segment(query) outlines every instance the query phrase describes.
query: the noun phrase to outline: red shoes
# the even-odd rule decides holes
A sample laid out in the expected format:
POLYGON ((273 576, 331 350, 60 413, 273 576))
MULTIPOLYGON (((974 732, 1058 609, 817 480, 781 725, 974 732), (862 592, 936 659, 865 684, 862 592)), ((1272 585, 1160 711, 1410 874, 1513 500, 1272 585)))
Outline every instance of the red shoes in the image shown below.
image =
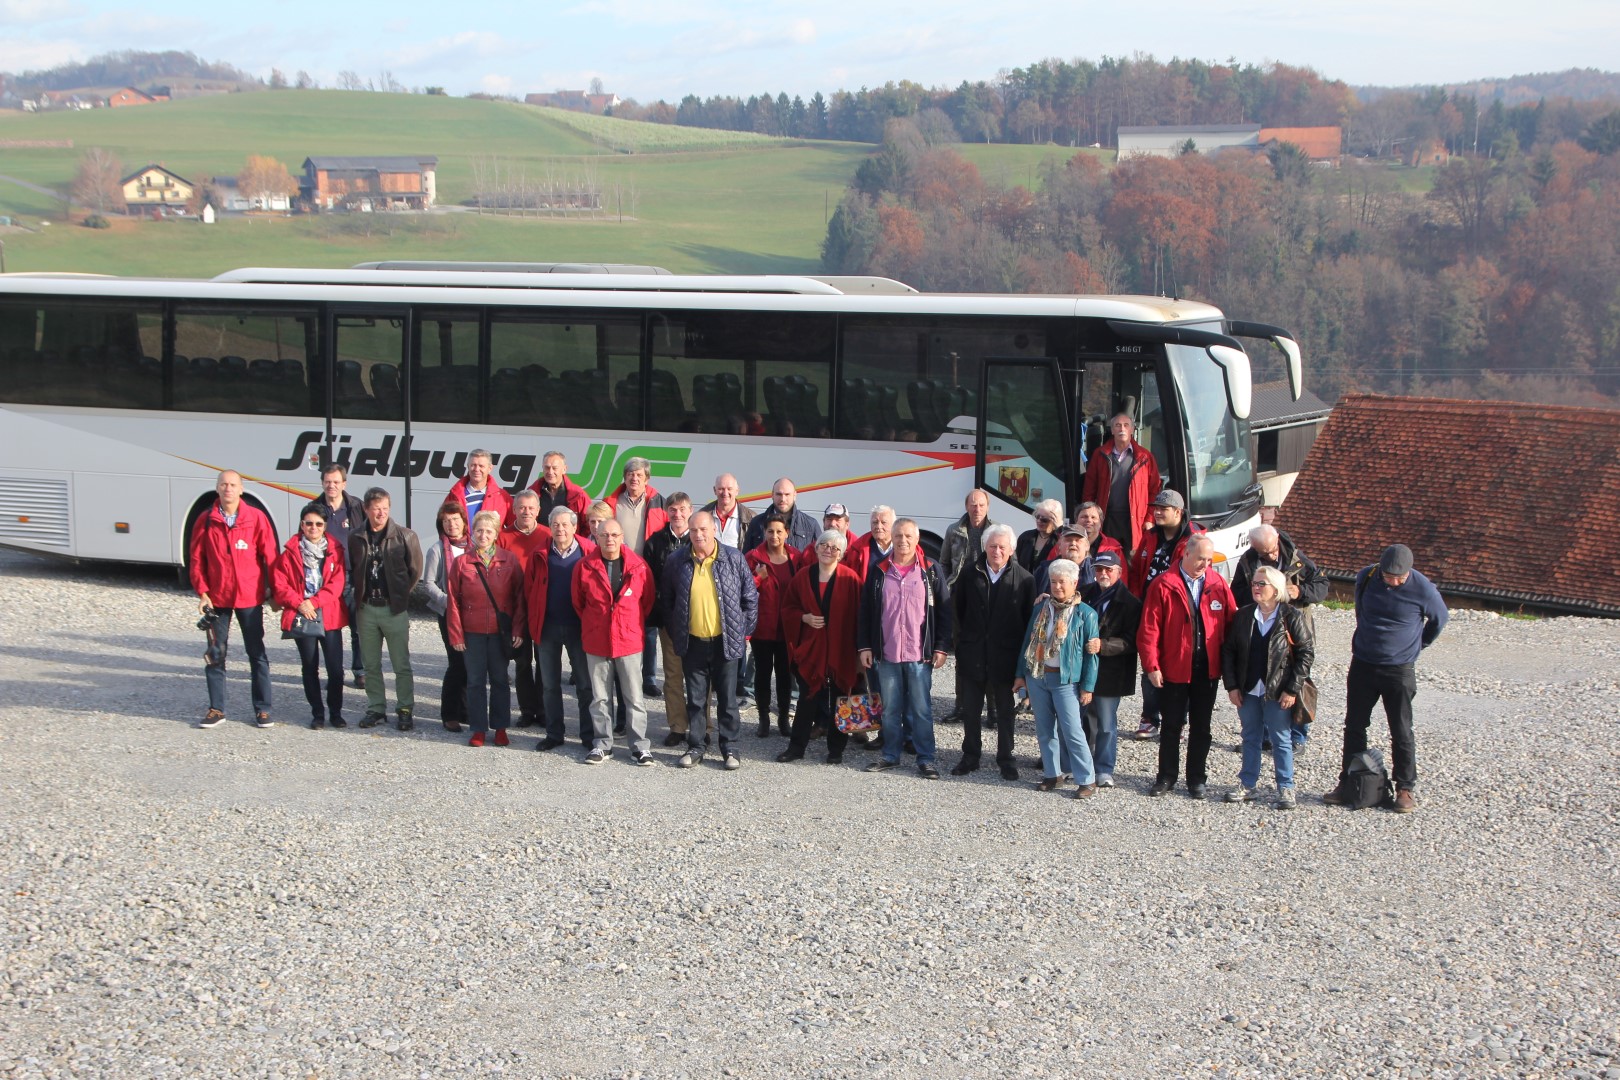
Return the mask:
POLYGON ((495 745, 504 747, 509 745, 509 739, 506 729, 495 729, 494 739, 493 740, 495 745))
POLYGON ((470 738, 468 744, 471 747, 483 747, 485 744, 485 734, 481 732, 475 732, 470 738))

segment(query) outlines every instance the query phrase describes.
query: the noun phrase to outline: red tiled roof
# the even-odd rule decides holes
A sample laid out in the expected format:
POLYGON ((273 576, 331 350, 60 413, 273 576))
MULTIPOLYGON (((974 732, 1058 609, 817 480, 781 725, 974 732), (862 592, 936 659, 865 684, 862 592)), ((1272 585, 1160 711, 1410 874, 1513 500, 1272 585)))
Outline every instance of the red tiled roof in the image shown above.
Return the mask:
POLYGON ((1259 134, 1259 142, 1264 145, 1274 141, 1290 143, 1298 146, 1313 160, 1337 159, 1341 154, 1342 132, 1338 126, 1317 127, 1294 127, 1262 128, 1259 134))
POLYGON ((1318 436, 1276 521, 1326 573, 1346 576, 1375 561, 1384 546, 1399 541, 1413 548, 1416 567, 1445 592, 1620 616, 1620 575, 1614 571, 1614 544, 1620 533, 1620 410, 1353 394, 1340 400, 1318 436))

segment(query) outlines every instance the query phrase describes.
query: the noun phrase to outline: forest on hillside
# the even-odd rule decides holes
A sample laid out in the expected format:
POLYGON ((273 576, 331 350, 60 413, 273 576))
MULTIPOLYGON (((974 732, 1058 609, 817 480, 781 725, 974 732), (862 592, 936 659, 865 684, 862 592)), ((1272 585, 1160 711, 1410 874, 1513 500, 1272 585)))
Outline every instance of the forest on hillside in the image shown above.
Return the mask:
POLYGON ((1474 87, 1363 91, 1305 68, 1275 62, 1264 66, 1174 59, 1162 62, 1147 54, 1129 57, 1071 61, 1047 60, 1002 72, 994 81, 963 82, 955 89, 925 87, 905 81, 802 99, 782 92, 745 96, 684 97, 679 103, 623 101, 612 113, 621 118, 804 138, 881 142, 889 121, 909 118, 932 143, 952 141, 1116 146, 1119 126, 1257 123, 1266 126, 1341 126, 1349 154, 1379 156, 1435 141, 1451 152, 1486 152, 1508 130, 1526 147, 1545 137, 1575 138, 1600 116, 1620 106, 1620 77, 1594 72, 1569 72, 1563 82, 1546 75, 1492 81, 1490 93, 1476 96, 1474 87), (1610 94, 1539 95, 1531 99, 1519 91, 1532 80, 1545 87, 1564 85, 1584 91, 1610 86, 1610 94))
POLYGON ((1412 172, 1348 158, 1338 169, 1317 167, 1295 148, 1130 158, 1109 169, 1097 155, 1080 153, 1047 168, 1037 191, 992 186, 949 144, 931 144, 914 119, 891 120, 884 144, 861 167, 831 219, 822 251, 828 273, 886 275, 930 291, 1170 294, 1208 300, 1235 316, 1293 329, 1305 350, 1312 386, 1329 399, 1351 388, 1558 403, 1615 404, 1620 393, 1620 114, 1611 114, 1574 139, 1539 128, 1522 144, 1510 128, 1493 142, 1495 153, 1457 156, 1436 170, 1432 192, 1414 193, 1400 184, 1412 172))

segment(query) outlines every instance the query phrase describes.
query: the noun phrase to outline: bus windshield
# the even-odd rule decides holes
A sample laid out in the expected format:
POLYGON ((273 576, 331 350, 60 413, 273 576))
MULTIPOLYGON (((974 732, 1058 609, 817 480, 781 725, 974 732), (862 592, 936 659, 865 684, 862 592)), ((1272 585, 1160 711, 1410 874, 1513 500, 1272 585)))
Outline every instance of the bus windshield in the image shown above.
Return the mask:
POLYGON ((1248 450, 1248 423, 1233 416, 1229 408, 1221 370, 1201 348, 1169 344, 1166 348, 1183 421, 1189 483, 1188 512, 1191 518, 1222 521, 1246 500, 1245 492, 1255 481, 1255 472, 1248 450))

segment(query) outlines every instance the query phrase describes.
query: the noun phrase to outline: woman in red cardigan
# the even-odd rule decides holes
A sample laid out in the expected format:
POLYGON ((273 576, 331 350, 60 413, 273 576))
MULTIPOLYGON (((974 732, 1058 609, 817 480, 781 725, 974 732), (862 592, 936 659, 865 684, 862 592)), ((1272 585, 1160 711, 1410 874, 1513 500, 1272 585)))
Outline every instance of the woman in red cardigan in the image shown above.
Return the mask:
POLYGON ((859 675, 855 649, 857 612, 861 590, 861 576, 842 562, 847 544, 844 534, 834 529, 823 532, 814 547, 816 562, 795 574, 782 601, 782 626, 790 657, 800 682, 800 700, 787 749, 776 757, 780 763, 804 758, 812 729, 819 724, 827 728, 827 764, 840 764, 850 736, 838 730, 833 722, 836 697, 853 692, 859 675))
POLYGON ((527 621, 522 567, 517 555, 496 545, 501 526, 500 514, 483 510, 473 518, 471 548, 448 568, 446 621, 451 647, 464 654, 468 683, 468 717, 473 730, 468 745, 482 748, 490 726, 495 729, 494 743, 499 746, 509 745, 507 731, 510 721, 509 649, 519 648, 527 621), (510 619, 503 629, 500 616, 510 619))
POLYGON ((773 520, 765 527, 763 543, 746 554, 748 566, 753 575, 758 596, 758 614, 755 630, 751 638, 755 667, 755 699, 759 713, 759 738, 769 737, 771 730, 769 706, 773 672, 776 682, 777 722, 782 735, 789 735, 789 713, 792 690, 788 650, 782 627, 782 602, 791 581, 804 562, 804 557, 787 544, 787 523, 773 520))
POLYGON ((312 711, 311 728, 319 729, 329 723, 334 727, 348 726, 341 714, 343 687, 342 631, 348 626, 347 609, 342 599, 346 578, 346 561, 343 546, 326 538, 326 527, 329 511, 323 501, 310 502, 301 512, 299 535, 291 537, 274 564, 272 576, 272 600, 282 608, 282 630, 288 637, 296 615, 309 619, 320 614, 324 631, 323 637, 294 637, 300 657, 305 695, 312 711), (319 668, 324 656, 327 682, 324 703, 319 668))

